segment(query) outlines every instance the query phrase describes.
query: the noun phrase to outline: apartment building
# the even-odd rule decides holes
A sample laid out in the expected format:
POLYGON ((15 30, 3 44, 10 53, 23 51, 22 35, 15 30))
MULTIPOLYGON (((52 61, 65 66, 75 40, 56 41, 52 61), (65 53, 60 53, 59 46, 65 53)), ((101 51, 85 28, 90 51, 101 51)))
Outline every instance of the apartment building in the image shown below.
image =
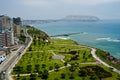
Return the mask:
POLYGON ((2 31, 7 29, 8 30, 13 30, 13 21, 10 17, 3 15, 1 15, 0 18, 0 32, 2 32, 2 31))
POLYGON ((13 21, 10 17, 3 15, 1 16, 0 17, 0 46, 4 47, 2 46, 8 47, 12 45, 14 45, 14 36, 13 25, 13 21))

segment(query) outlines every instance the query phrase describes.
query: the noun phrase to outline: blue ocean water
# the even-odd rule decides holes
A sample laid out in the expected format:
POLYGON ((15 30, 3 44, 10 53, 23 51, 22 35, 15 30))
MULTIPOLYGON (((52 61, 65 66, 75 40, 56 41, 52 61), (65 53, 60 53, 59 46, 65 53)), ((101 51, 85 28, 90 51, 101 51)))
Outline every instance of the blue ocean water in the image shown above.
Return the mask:
POLYGON ((92 22, 88 22, 72 21, 62 21, 54 22, 39 24, 35 24, 33 25, 37 27, 37 28, 42 30, 46 32, 46 33, 50 35, 54 35, 68 33, 84 32, 84 33, 73 35, 72 35, 68 37, 58 37, 61 38, 67 39, 65 38, 71 39, 76 41, 80 44, 86 45, 102 49, 107 51, 110 52, 111 55, 117 58, 120 58, 120 20, 100 20, 102 21, 92 22))

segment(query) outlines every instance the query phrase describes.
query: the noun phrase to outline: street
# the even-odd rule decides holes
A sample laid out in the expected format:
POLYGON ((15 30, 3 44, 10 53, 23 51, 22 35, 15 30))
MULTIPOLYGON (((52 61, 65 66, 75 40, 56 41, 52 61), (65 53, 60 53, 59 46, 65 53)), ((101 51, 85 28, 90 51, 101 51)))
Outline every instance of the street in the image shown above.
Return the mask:
POLYGON ((26 37, 26 43, 23 45, 19 45, 19 49, 18 50, 11 53, 10 52, 10 57, 7 59, 1 64, 0 65, 0 80, 9 80, 9 74, 11 73, 12 69, 16 63, 17 62, 19 61, 23 54, 24 53, 25 53, 27 49, 30 45, 32 43, 32 39, 31 36, 29 36, 26 29, 24 30, 24 34, 26 37))

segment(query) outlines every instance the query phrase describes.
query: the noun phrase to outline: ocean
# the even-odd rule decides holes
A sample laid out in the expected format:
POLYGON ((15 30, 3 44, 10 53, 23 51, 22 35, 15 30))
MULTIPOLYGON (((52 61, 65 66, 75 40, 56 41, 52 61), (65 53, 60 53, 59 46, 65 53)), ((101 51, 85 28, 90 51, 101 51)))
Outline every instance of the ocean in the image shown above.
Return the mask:
POLYGON ((99 20, 101 21, 90 22, 72 21, 60 21, 52 22, 37 24, 33 24, 35 27, 44 31, 49 35, 51 36, 52 35, 64 34, 69 33, 79 33, 80 31, 80 34, 76 34, 68 36, 64 37, 66 36, 60 36, 56 38, 69 39, 70 39, 74 40, 80 44, 81 44, 94 47, 97 48, 103 49, 103 50, 107 51, 113 56, 120 59, 120 20, 99 20))

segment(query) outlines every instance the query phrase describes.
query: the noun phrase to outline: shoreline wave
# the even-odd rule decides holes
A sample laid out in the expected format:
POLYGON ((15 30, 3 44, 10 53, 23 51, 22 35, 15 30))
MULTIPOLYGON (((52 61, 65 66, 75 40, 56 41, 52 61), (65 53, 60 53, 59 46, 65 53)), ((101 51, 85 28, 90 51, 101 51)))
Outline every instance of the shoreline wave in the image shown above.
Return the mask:
POLYGON ((116 42, 120 42, 120 40, 118 39, 113 39, 109 37, 104 37, 102 38, 98 38, 95 40, 99 41, 103 41, 116 42))
POLYGON ((66 40, 70 39, 70 37, 53 37, 51 38, 57 39, 61 39, 66 40))

